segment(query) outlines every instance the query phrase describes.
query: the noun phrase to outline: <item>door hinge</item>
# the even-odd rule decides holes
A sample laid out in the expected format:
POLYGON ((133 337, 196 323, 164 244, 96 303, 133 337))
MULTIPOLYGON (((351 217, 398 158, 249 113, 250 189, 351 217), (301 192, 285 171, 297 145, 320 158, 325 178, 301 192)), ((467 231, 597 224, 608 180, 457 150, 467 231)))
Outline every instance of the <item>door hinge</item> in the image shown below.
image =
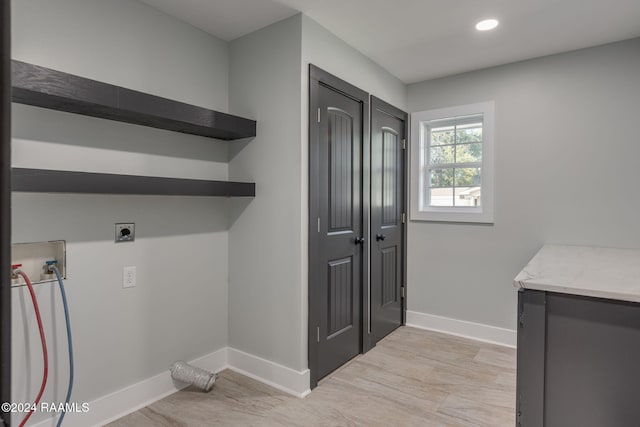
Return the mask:
POLYGON ((402 213, 402 222, 403 224, 406 223, 406 213, 402 213))
POLYGON ((402 287, 400 288, 401 292, 401 298, 404 298, 402 299, 406 298, 405 293, 405 287, 402 287))
POLYGON ((319 107, 317 110, 317 122, 320 123, 321 119, 321 110, 319 107))
POLYGON ((518 319, 519 326, 522 327, 524 326, 525 317, 524 312, 521 312, 518 319))
POLYGON ((405 150, 406 150, 406 139, 402 139, 402 149, 405 150))
POLYGON ((320 340, 320 329, 318 325, 317 327, 317 341, 319 344, 320 340))

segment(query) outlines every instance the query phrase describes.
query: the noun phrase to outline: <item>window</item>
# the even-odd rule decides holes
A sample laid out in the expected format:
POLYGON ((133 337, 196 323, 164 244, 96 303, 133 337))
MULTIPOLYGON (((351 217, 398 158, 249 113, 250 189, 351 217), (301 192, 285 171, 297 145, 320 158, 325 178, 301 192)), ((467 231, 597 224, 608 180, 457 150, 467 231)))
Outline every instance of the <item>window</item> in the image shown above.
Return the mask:
POLYGON ((412 113, 411 172, 411 220, 493 223, 493 145, 494 105, 492 101, 484 103, 412 113))

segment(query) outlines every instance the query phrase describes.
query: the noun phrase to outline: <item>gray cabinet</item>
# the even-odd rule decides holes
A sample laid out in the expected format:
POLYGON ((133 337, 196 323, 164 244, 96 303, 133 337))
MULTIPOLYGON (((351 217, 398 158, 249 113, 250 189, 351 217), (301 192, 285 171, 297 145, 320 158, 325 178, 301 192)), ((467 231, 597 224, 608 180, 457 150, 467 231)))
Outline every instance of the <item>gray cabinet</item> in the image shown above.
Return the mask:
POLYGON ((528 289, 521 289, 518 294, 517 425, 524 427, 626 427, 640 425, 640 303, 572 295, 528 289))

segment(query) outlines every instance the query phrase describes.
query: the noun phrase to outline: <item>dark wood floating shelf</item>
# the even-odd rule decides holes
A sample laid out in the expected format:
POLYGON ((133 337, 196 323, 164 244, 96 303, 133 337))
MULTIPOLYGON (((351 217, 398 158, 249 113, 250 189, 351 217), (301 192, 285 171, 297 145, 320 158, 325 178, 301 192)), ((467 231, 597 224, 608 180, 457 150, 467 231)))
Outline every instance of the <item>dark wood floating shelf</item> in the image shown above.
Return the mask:
POLYGON ((18 192, 63 193, 108 194, 149 195, 201 196, 216 197, 255 197, 255 183, 200 180, 112 174, 36 169, 12 168, 12 190, 18 192))
POLYGON ((226 140, 232 140, 256 136, 256 122, 252 120, 116 86, 35 65, 12 60, 12 98, 13 102, 139 125, 226 140))

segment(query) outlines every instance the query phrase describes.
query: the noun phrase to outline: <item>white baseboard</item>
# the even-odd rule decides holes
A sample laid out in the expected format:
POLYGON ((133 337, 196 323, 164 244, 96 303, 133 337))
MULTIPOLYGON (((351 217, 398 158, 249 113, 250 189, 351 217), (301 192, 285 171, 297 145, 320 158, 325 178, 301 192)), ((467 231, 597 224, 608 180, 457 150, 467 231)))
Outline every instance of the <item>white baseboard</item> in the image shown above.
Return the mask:
MULTIPOLYGON (((101 426, 142 408, 175 392, 182 388, 174 383, 167 368, 167 371, 132 385, 89 402, 89 411, 85 413, 67 413, 64 420, 64 427, 71 427, 101 426)), ((189 362, 195 366, 214 372, 218 372, 224 369, 227 363, 227 348, 224 348, 197 359, 189 362)), ((37 423, 34 427, 50 427, 55 426, 58 416, 37 423)))
POLYGON ((407 311, 406 325, 422 329, 425 329, 485 342, 515 348, 517 343, 517 332, 514 330, 507 329, 450 318, 412 311, 407 311))
MULTIPOLYGON (((180 385, 174 383, 167 368, 167 371, 89 402, 89 411, 85 413, 67 413, 64 420, 64 427, 70 427, 101 426, 127 415, 153 403, 181 389, 180 385)), ((309 370, 297 371, 262 358, 231 348, 225 347, 188 363, 212 372, 219 372, 228 368, 285 392, 298 397, 303 397, 310 393, 310 379, 309 370)), ((34 427, 55 427, 58 416, 38 422, 34 427)))
POLYGON ((228 364, 230 369, 285 392, 298 397, 304 397, 310 393, 310 373, 308 369, 303 371, 296 371, 292 369, 265 359, 232 348, 228 348, 228 364))

